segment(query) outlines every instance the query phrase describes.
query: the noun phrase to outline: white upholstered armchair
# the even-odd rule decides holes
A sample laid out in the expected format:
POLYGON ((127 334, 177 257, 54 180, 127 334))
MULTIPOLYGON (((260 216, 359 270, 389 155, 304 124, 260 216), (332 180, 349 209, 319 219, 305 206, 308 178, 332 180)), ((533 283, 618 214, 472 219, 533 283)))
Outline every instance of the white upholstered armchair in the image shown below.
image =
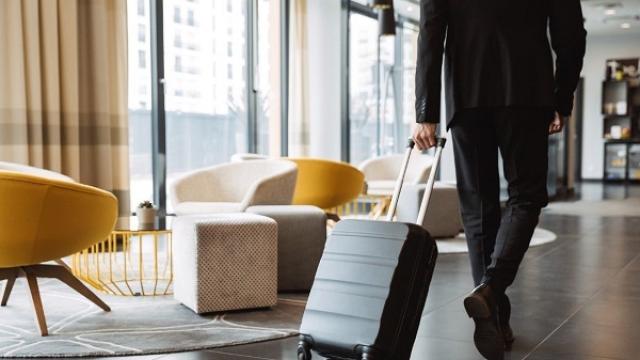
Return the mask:
MULTIPOLYGON (((367 184, 367 194, 374 195, 392 195, 393 189, 398 176, 403 159, 404 154, 396 154, 372 158, 365 161, 358 167, 365 175, 365 180, 367 184)), ((431 155, 421 154, 414 154, 411 159, 407 168, 405 179, 405 183, 414 185, 416 184, 425 183, 430 172, 433 160, 431 155)))
POLYGON ((254 205, 287 205, 291 203, 296 182, 297 174, 297 165, 289 160, 255 160, 257 161, 229 163, 194 171, 174 181, 170 187, 170 196, 176 215, 244 212, 247 207, 254 205))
POLYGON ((0 161, 0 170, 4 170, 18 172, 47 178, 55 180, 75 182, 73 179, 60 173, 48 170, 30 166, 20 164, 11 162, 6 162, 0 161))

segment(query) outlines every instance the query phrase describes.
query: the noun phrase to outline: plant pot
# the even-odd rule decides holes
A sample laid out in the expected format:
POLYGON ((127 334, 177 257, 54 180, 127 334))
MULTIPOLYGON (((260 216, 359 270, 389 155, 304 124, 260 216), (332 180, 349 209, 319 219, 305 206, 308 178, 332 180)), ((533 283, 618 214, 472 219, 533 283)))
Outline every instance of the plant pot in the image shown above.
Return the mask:
POLYGON ((138 220, 139 224, 153 224, 155 221, 157 210, 154 208, 138 208, 136 213, 138 220))

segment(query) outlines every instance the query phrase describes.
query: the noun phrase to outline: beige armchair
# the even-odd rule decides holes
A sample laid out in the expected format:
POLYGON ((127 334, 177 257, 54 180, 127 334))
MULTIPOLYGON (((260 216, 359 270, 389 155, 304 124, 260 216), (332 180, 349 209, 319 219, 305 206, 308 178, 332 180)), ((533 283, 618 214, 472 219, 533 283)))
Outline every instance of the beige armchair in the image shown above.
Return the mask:
POLYGON ((170 197, 176 214, 181 215, 214 213, 223 213, 244 212, 247 207, 254 205, 286 205, 291 204, 297 177, 297 167, 295 163, 285 160, 258 160, 254 161, 229 163, 208 168, 197 170, 178 179, 170 185, 170 197))
MULTIPOLYGON (((394 154, 372 158, 365 161, 358 168, 364 173, 367 186, 367 194, 372 195, 392 195, 394 188, 402 163, 404 154, 394 154)), ((419 155, 413 155, 408 165, 405 178, 405 184, 413 185, 425 183, 430 172, 433 160, 432 156, 420 153, 419 155)))
POLYGON ((230 161, 231 162, 253 161, 254 160, 266 160, 272 158, 268 156, 260 154, 250 153, 236 153, 231 156, 230 161))

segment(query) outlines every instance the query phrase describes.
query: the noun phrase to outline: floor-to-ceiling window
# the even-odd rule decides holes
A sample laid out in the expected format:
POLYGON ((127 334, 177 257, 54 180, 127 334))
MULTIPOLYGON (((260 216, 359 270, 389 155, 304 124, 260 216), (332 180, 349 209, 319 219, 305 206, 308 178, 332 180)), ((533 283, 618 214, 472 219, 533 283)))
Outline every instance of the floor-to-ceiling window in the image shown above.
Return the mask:
POLYGON ((132 206, 140 201, 153 198, 151 111, 151 47, 152 37, 150 33, 151 3, 161 4, 164 16, 160 21, 163 32, 164 94, 166 137, 158 140, 166 144, 166 183, 170 184, 177 177, 192 170, 227 162, 233 153, 250 151, 279 156, 279 73, 279 12, 281 0, 134 0, 128 2, 129 32, 129 94, 132 206))
POLYGON ((377 138, 378 134, 377 119, 377 98, 376 94, 377 88, 376 84, 377 78, 377 21, 367 16, 351 12, 350 17, 349 52, 350 56, 349 77, 349 110, 350 132, 350 157, 353 162, 358 162, 377 152, 377 138))
POLYGON ((351 11, 349 19, 349 109, 350 131, 350 160, 354 163, 358 163, 370 157, 381 153, 386 143, 385 124, 394 110, 392 81, 394 54, 394 37, 378 37, 378 26, 377 19, 369 14, 351 11))
POLYGON ((245 21, 247 10, 246 1, 228 0, 191 1, 186 0, 164 0, 164 58, 166 82, 165 100, 166 116, 167 183, 192 170, 225 162, 235 153, 247 151, 247 132, 246 65, 246 51, 247 35, 245 21))
POLYGON ((402 150, 410 133, 411 125, 415 121, 414 94, 415 63, 417 47, 417 28, 412 20, 402 18, 398 18, 396 35, 378 37, 378 23, 374 12, 366 7, 361 1, 353 1, 349 14, 349 135, 349 154, 351 163, 358 164, 371 157, 398 152, 402 150))
POLYGON ((281 7, 281 0, 257 0, 256 7, 256 58, 257 68, 255 89, 257 108, 257 125, 256 152, 271 155, 280 155, 281 145, 281 116, 282 112, 281 103, 282 86, 281 81, 281 43, 280 39, 281 7))
POLYGON ((129 135, 131 207, 133 210, 140 201, 153 199, 153 190, 151 144, 151 76, 150 33, 150 9, 148 0, 129 0, 127 4, 128 18, 128 92, 129 114, 129 135))
POLYGON ((394 78, 401 82, 398 86, 402 88, 402 96, 397 100, 399 111, 397 112, 396 131, 394 135, 396 144, 395 151, 400 153, 407 142, 405 140, 411 135, 412 125, 416 122, 415 99, 415 79, 417 52, 418 32, 418 28, 415 24, 408 22, 403 22, 400 43, 402 47, 402 64, 398 76, 394 78))

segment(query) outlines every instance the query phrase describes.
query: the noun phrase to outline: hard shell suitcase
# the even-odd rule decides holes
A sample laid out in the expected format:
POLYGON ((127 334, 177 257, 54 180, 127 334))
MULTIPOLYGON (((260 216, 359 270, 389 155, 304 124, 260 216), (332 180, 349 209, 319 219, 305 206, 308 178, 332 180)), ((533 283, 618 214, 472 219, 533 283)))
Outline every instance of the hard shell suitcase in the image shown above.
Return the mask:
MULTIPOLYGON (((338 222, 328 238, 306 306, 300 330, 300 340, 298 348, 298 360, 311 360, 311 349, 325 357, 333 359, 367 359, 402 360, 410 357, 437 258, 436 243, 425 229, 413 223, 392 222, 407 165, 414 145, 410 139, 393 195, 386 221, 344 219, 338 222)), ((434 161, 416 223, 422 224, 425 216, 445 140, 438 139, 434 161)))

